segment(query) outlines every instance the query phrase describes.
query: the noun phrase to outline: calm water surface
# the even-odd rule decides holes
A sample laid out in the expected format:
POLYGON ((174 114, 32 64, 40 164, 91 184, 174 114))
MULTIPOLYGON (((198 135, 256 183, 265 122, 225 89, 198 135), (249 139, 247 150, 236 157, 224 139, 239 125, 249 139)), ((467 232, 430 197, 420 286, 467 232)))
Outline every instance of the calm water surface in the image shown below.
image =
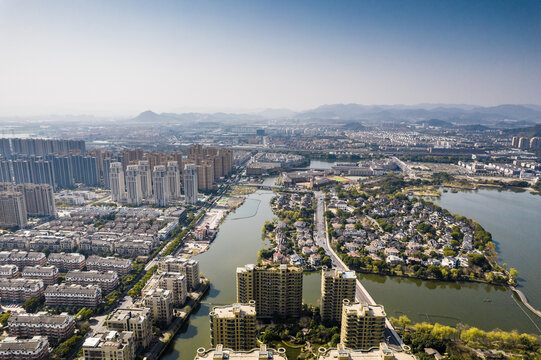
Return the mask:
POLYGON ((483 189, 475 191, 452 193, 443 193, 441 199, 437 201, 442 207, 473 219, 480 223, 485 229, 491 233, 498 250, 500 264, 507 263, 509 267, 515 267, 519 272, 519 286, 534 307, 541 309, 541 253, 541 196, 525 192, 500 191, 492 189, 483 189))

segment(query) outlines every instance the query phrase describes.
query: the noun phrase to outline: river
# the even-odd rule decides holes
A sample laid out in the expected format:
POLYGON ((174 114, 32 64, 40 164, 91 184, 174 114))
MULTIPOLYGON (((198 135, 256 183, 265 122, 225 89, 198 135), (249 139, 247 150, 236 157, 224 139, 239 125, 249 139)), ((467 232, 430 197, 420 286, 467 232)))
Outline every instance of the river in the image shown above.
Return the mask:
MULTIPOLYGON (((415 321, 428 321, 454 325, 459 321, 488 330, 498 328, 506 330, 517 329, 522 332, 539 333, 535 326, 526 314, 530 315, 540 328, 541 321, 515 302, 510 291, 502 287, 472 283, 452 283, 360 274, 361 281, 377 302, 384 305, 388 316, 407 315, 415 321)), ((270 201, 274 194, 269 191, 258 191, 246 197, 245 203, 229 216, 220 227, 219 233, 208 251, 195 257, 200 263, 200 271, 211 280, 211 289, 198 310, 190 318, 189 322, 177 335, 163 357, 167 360, 181 359, 192 360, 198 347, 210 347, 210 330, 208 314, 212 306, 235 303, 236 297, 235 269, 239 266, 256 262, 258 252, 264 244, 261 238, 261 229, 265 221, 273 218, 270 201)), ((487 230, 492 232, 504 259, 519 269, 520 274, 529 277, 527 269, 531 267, 533 276, 538 261, 529 265, 513 260, 512 251, 508 253, 507 248, 499 238, 499 233, 492 223, 503 220, 492 220, 490 215, 483 214, 487 218, 468 213, 468 206, 459 211, 460 197, 466 203, 468 196, 487 196, 483 191, 471 194, 444 194, 440 202, 443 206, 479 221, 487 230)), ((311 273, 304 276, 303 298, 306 303, 317 305, 319 301, 321 278, 319 273, 311 273)), ((517 202, 525 208, 523 212, 534 211, 540 215, 537 201, 517 202)), ((512 203, 515 195, 522 199, 524 195, 514 193, 506 194, 501 203, 512 203)), ((515 211, 513 207, 502 206, 491 208, 502 212, 515 211)), ((517 230, 511 218, 508 224, 501 227, 517 230)), ((529 255, 540 255, 541 251, 537 250, 523 257, 529 261, 529 255)), ((530 296, 530 281, 526 279, 526 294, 530 296)), ((274 178, 265 179, 265 184, 273 184, 274 178)), ((520 222, 523 227, 528 224, 520 222)), ((503 214, 503 218, 510 216, 503 214)))
MULTIPOLYGON (((265 221, 274 217, 269 202, 274 195, 271 191, 258 191, 246 197, 246 202, 233 213, 232 212, 220 227, 218 234, 208 251, 194 257, 200 262, 200 271, 211 280, 211 287, 201 306, 190 318, 189 322, 177 335, 173 343, 162 357, 167 360, 180 359, 194 359, 198 347, 210 348, 210 333, 209 312, 212 306, 233 304, 236 300, 236 283, 235 272, 237 267, 257 262, 257 254, 264 244, 261 235, 261 230, 265 221)), ((303 298, 310 303, 316 303, 319 297, 320 287, 320 274, 306 274, 303 298)), ((274 178, 266 179, 266 184, 274 184, 274 178)))

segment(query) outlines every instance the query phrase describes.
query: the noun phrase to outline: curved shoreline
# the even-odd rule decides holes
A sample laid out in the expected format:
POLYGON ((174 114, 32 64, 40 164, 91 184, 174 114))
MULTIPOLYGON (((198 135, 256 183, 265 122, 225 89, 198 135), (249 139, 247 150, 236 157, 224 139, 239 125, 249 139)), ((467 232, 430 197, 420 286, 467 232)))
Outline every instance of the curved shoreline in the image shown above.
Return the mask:
POLYGON ((541 311, 533 307, 528 301, 524 293, 520 290, 513 286, 510 286, 511 290, 517 294, 522 302, 530 311, 536 315, 541 318, 541 311))

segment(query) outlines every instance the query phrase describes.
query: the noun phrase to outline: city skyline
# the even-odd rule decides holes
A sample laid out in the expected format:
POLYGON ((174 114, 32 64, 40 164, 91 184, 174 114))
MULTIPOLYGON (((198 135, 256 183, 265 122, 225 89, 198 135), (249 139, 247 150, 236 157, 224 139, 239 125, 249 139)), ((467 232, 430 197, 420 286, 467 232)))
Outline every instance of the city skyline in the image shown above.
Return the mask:
POLYGON ((0 116, 21 116, 55 114, 91 114, 109 116, 128 116, 150 109, 158 112, 215 111, 238 112, 269 108, 287 108, 297 111, 334 103, 388 104, 461 103, 488 106, 511 103, 536 104, 541 95, 540 80, 541 47, 539 23, 541 5, 535 1, 507 2, 482 1, 472 2, 335 2, 319 1, 308 4, 297 2, 200 2, 196 3, 163 1, 151 4, 120 2, 80 2, 76 4, 60 1, 43 3, 31 1, 0 1, 1 38, 6 54, 3 58, 0 116))

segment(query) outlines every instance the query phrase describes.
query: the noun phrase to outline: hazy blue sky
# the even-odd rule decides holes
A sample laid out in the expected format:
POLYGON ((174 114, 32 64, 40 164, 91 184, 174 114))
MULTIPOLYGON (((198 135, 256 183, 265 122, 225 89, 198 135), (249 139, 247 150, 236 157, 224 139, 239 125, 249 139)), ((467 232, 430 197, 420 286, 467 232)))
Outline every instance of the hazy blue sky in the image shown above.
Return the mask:
POLYGON ((150 109, 158 112, 193 110, 230 110, 276 108, 306 109, 327 103, 408 104, 428 102, 491 105, 507 103, 541 103, 541 1, 345 1, 121 1, 49 1, 0 0, 0 115, 16 114, 81 113, 127 115, 150 109))

